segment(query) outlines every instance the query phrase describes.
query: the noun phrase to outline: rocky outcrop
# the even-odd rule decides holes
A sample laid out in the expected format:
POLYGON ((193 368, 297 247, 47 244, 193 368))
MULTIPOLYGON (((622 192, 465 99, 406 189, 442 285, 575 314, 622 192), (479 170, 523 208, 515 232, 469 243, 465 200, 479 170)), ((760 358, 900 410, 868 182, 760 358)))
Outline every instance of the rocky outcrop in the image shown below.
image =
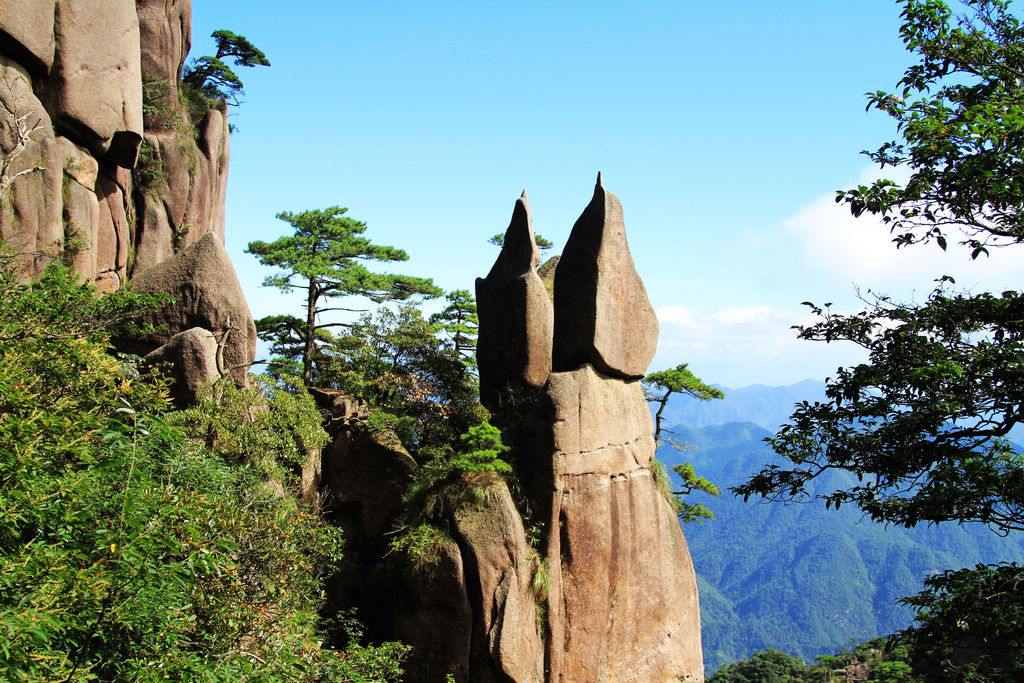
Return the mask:
POLYGON ((485 504, 469 501, 463 503, 453 514, 454 529, 465 567, 466 583, 473 614, 470 656, 470 681, 484 683, 504 681, 540 682, 544 680, 544 650, 537 610, 538 597, 532 588, 534 576, 541 569, 536 555, 527 542, 522 519, 504 482, 496 477, 492 481, 477 487, 476 497, 486 500, 485 504))
POLYGON ((212 232, 223 240, 228 157, 228 125, 225 105, 207 102, 198 107, 185 107, 180 96, 180 72, 191 43, 191 4, 189 0, 116 0, 88 4, 77 0, 37 0, 3 4, 0 13, 0 151, 14 160, 7 176, 32 168, 39 169, 14 179, 8 200, 0 201, 0 238, 18 254, 30 277, 52 260, 62 260, 105 292, 122 286, 139 269, 155 265, 212 232), (23 150, 17 147, 19 125, 32 132, 23 150))
MULTIPOLYGON (((656 347, 657 323, 626 244, 621 206, 617 198, 603 187, 599 176, 594 198, 575 225, 562 257, 546 270, 554 270, 554 332, 547 342, 552 345, 553 370, 546 378, 527 424, 509 425, 508 420, 523 420, 521 405, 514 414, 494 416, 521 434, 516 447, 516 474, 530 498, 535 520, 543 522, 541 553, 550 572, 546 600, 545 681, 703 681, 696 580, 686 543, 672 506, 655 484, 650 467, 655 449, 652 420, 638 379, 644 375, 656 347)), ((505 358, 522 358, 525 335, 521 306, 505 305, 511 315, 495 324, 502 306, 496 303, 494 317, 480 315, 480 340, 496 332, 512 348, 504 350, 505 358)), ((519 667, 503 669, 508 681, 533 680, 532 654, 520 652, 519 667)), ((490 616, 515 629, 518 610, 490 616)), ((465 532, 460 547, 470 538, 494 539, 494 530, 465 532)), ((530 246, 516 245, 519 265, 525 263, 530 246)), ((486 385, 492 365, 480 363, 481 385, 486 385)), ((488 623, 486 615, 477 613, 474 627, 478 630, 488 623)), ((498 366, 496 379, 519 378, 498 366)), ((481 288, 481 311, 487 289, 481 288)))
POLYGON ((173 380, 172 389, 172 397, 177 407, 185 407, 195 404, 202 388, 220 378, 218 363, 218 340, 212 332, 204 328, 194 327, 174 335, 164 344, 148 354, 143 358, 148 364, 163 367, 167 370, 167 376, 173 380))
POLYGON ((638 379, 643 377, 656 349, 658 333, 657 319, 635 267, 626 241, 622 207, 617 197, 604 189, 599 173, 593 198, 574 226, 557 267, 554 286, 555 312, 553 363, 554 370, 572 370, 587 362, 610 376, 638 379))
POLYGON ((256 332, 227 255, 207 245, 197 251, 204 256, 202 277, 177 269, 150 272, 209 234, 223 244, 229 132, 225 105, 199 98, 190 106, 184 106, 179 77, 191 43, 191 0, 111 0, 89 3, 78 0, 33 0, 29 2, 7 2, 0 6, 0 152, 7 166, 0 180, 0 221, 0 239, 18 257, 25 277, 37 276, 50 261, 61 260, 102 292, 115 291, 133 277, 138 288, 154 292, 165 286, 186 303, 155 313, 164 330, 134 341, 121 340, 122 347, 168 362, 176 379, 175 398, 180 406, 194 400, 200 380, 218 377, 225 367, 237 383, 244 383, 246 370, 254 355, 256 332), (212 359, 207 353, 212 333, 223 348, 212 359))
POLYGON ((55 0, 34 0, 28 3, 19 3, 7 2, 0 6, 0 53, 10 56, 36 75, 44 75, 49 72, 54 60, 55 43, 54 28, 55 0))
POLYGON ((549 535, 547 562, 561 570, 553 572, 549 603, 551 635, 549 645, 551 680, 668 681, 687 676, 699 681, 702 670, 698 601, 692 562, 675 513, 653 481, 649 464, 655 450, 652 419, 638 382, 606 377, 586 364, 577 370, 553 373, 545 390, 548 402, 539 420, 549 425, 553 454, 553 483, 548 525, 561 532, 549 535))
POLYGON ((255 354, 256 328, 239 282, 223 245, 218 237, 209 234, 182 252, 137 274, 130 282, 135 292, 153 294, 164 293, 171 297, 171 301, 146 309, 138 318, 139 325, 151 326, 151 331, 116 340, 117 345, 124 350, 145 355, 170 341, 171 337, 185 330, 199 327, 214 333, 219 347, 220 375, 232 377, 238 385, 245 385, 248 368, 255 354))
POLYGON ((457 683, 468 683, 476 679, 470 678, 470 663, 474 618, 466 584, 467 577, 460 548, 453 539, 444 538, 434 561, 418 569, 404 568, 394 570, 397 586, 394 593, 398 597, 392 609, 394 617, 394 637, 415 646, 406 664, 407 683, 445 681, 450 674, 457 683))
POLYGON ((497 409, 510 392, 525 388, 536 388, 544 385, 551 368, 551 340, 553 325, 553 309, 543 283, 537 273, 540 256, 535 240, 527 197, 525 191, 516 203, 510 224, 505 234, 501 252, 487 277, 476 280, 477 310, 480 322, 477 346, 477 360, 480 370, 480 386, 481 402, 490 409, 497 409))

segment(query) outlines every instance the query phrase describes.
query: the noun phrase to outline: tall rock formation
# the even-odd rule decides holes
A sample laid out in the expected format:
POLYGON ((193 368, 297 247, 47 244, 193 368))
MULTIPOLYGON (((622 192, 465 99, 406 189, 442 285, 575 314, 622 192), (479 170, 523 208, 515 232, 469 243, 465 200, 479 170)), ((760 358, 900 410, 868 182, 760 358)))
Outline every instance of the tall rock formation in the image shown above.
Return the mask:
MULTIPOLYGON (((621 205, 603 186, 599 175, 594 197, 574 227, 554 273, 554 333, 548 337, 554 369, 545 379, 517 446, 517 475, 530 493, 534 513, 546 527, 541 551, 550 574, 546 604, 545 681, 700 681, 703 677, 696 579, 684 536, 672 507, 655 484, 649 465, 655 451, 652 420, 638 380, 644 376, 657 342, 658 325, 626 243, 621 205)), ((488 282, 503 270, 521 278, 527 254, 536 254, 532 230, 523 227, 525 198, 519 202, 511 225, 504 249, 487 280, 478 281, 481 347, 490 334, 502 339, 504 358, 519 360, 508 368, 480 362, 481 386, 503 385, 516 392, 539 386, 522 372, 523 359, 545 355, 531 348, 542 345, 529 325, 540 315, 523 314, 531 305, 545 311, 538 298, 524 306, 523 288, 495 287, 488 282)), ((538 259, 529 259, 532 280, 538 259)), ((512 676, 512 681, 533 680, 528 676, 512 676)))
POLYGON ((167 338, 129 345, 146 354, 197 324, 201 326, 152 357, 174 362, 182 402, 226 360, 238 382, 244 382, 245 364, 253 360, 256 333, 232 266, 223 251, 225 200, 228 160, 227 105, 181 91, 180 74, 191 43, 191 0, 5 0, 0 6, 0 170, 0 241, 16 255, 28 278, 38 274, 52 261, 62 261, 103 292, 115 291, 134 276, 179 254, 208 234, 220 243, 220 251, 204 246, 205 284, 178 268, 179 281, 161 283, 180 293, 184 288, 208 303, 219 298, 227 307, 195 324, 192 313, 163 314, 167 338), (225 350, 217 350, 211 339, 223 339, 227 319, 235 339, 225 350), (230 288, 214 292, 220 283, 231 283, 230 288))

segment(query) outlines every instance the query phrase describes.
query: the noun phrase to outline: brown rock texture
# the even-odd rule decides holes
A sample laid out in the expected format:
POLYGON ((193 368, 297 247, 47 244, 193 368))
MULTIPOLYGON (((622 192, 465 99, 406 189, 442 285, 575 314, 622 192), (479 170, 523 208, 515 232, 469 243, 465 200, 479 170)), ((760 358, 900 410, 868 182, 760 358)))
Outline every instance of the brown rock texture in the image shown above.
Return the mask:
POLYGON ((502 250, 487 277, 476 281, 478 316, 480 321, 477 345, 477 359, 480 370, 481 403, 490 408, 497 409, 508 391, 529 387, 536 388, 544 385, 551 368, 551 342, 553 331, 553 309, 543 283, 536 271, 540 258, 525 190, 516 203, 510 224, 505 234, 502 250))
POLYGON ((56 129, 80 141, 98 157, 107 157, 112 164, 134 167, 143 131, 142 102, 142 84, 139 23, 134 0, 105 0, 100 3, 87 3, 80 0, 57 0, 54 26, 57 48, 47 84, 48 107, 56 129))
POLYGON ((34 74, 45 75, 53 64, 55 47, 54 26, 55 0, 33 0, 27 3, 17 3, 9 1, 0 4, 0 53, 9 55, 23 64, 34 74))
POLYGON ((145 356, 144 360, 151 365, 165 366, 169 369, 168 376, 174 380, 172 387, 172 397, 176 405, 183 408, 195 404, 199 393, 203 385, 209 384, 220 378, 217 355, 218 351, 218 341, 214 334, 206 329, 195 327, 171 336, 168 342, 145 356))
POLYGON ((561 530, 549 538, 548 561, 553 568, 549 602, 550 627, 549 656, 551 681, 644 681, 699 680, 703 679, 698 602, 695 575, 683 533, 672 507, 655 485, 648 465, 654 454, 653 425, 639 382, 606 377, 586 365, 572 372, 553 373, 546 389, 549 403, 554 482, 549 527, 561 530))
POLYGON ((604 188, 599 174, 593 198, 574 226, 557 266, 554 285, 554 305, 555 311, 553 368, 559 371, 572 370, 586 363, 611 376, 640 379, 645 375, 657 347, 658 321, 636 270, 626 241, 622 207, 617 197, 604 188))
POLYGON ((174 301, 146 310, 139 318, 140 323, 153 325, 156 329, 148 334, 117 341, 120 347, 143 355, 166 343, 177 333, 195 327, 201 327, 214 333, 222 346, 223 371, 240 385, 245 385, 248 366, 255 356, 256 332, 254 323, 235 272, 219 238, 210 234, 178 254, 137 274, 130 282, 135 291, 143 293, 168 293, 174 301))
POLYGON ((445 539, 434 562, 419 569, 405 568, 394 572, 400 577, 396 595, 400 596, 393 608, 396 626, 394 636, 403 642, 415 645, 406 666, 406 683, 432 683, 445 680, 450 673, 457 683, 470 683, 475 680, 470 675, 470 654, 473 626, 473 611, 467 591, 465 570, 459 546, 452 539, 445 539))
MULTIPOLYGON (((640 383, 657 343, 657 323, 628 251, 619 201, 603 188, 599 177, 593 200, 578 220, 561 258, 546 269, 547 278, 554 269, 554 369, 535 395, 532 413, 521 406, 494 416, 515 438, 515 474, 533 512, 533 524, 541 523, 540 550, 549 575, 544 624, 544 680, 561 682, 703 681, 703 674, 696 578, 683 533, 671 503, 655 484, 650 466, 655 450, 652 419, 640 383)), ((519 584, 521 556, 509 518, 520 519, 515 509, 498 506, 476 510, 469 525, 456 515, 456 533, 466 567, 466 583, 474 610, 473 677, 485 671, 478 662, 501 663, 505 680, 529 680, 536 675, 532 650, 524 646, 481 657, 481 644, 498 604, 503 605, 503 628, 516 624, 531 602, 526 594, 503 593, 494 586, 519 584), (478 557, 487 558, 488 571, 478 571, 478 557), (503 603, 491 596, 507 596, 503 603)), ((492 315, 480 314, 480 340, 491 334, 515 348, 489 363, 480 362, 481 386, 509 379, 501 358, 521 358, 526 323, 519 306, 495 303, 492 315)), ((536 251, 520 245, 510 269, 504 252, 487 279, 504 270, 517 274, 537 266, 536 251)), ((524 199, 510 227, 529 225, 524 199)), ((532 236, 532 231, 519 227, 519 234, 532 236)), ((506 248, 518 246, 506 236, 506 248)))
POLYGON ((178 79, 191 45, 191 31, 192 9, 190 0, 135 0, 140 32, 140 61, 143 78, 159 80, 168 83, 167 103, 171 106, 177 105, 178 79))
MULTIPOLYGON (((343 528, 357 546, 364 542, 354 539, 365 539, 365 543, 381 542, 393 528, 402 504, 402 498, 416 464, 396 436, 389 432, 374 432, 365 421, 365 415, 352 410, 351 399, 344 394, 332 392, 329 408, 331 418, 328 427, 331 440, 322 452, 322 487, 335 522, 343 528)), ((329 392, 319 391, 318 399, 329 392)))
POLYGON ((75 268, 81 278, 108 292, 122 285, 137 270, 157 264, 211 232, 223 239, 229 146, 226 106, 216 103, 195 122, 179 101, 179 75, 191 42, 191 2, 187 0, 117 0, 90 4, 77 0, 34 0, 0 5, 0 154, 17 154, 8 175, 37 166, 42 169, 14 179, 8 201, 0 202, 0 239, 20 254, 28 277, 39 273, 48 263, 59 259, 75 268), (20 154, 14 152, 19 118, 29 128, 39 125, 20 154), (147 81, 147 115, 143 121, 143 81, 147 81))
POLYGON ((494 476, 493 481, 478 487, 476 497, 488 502, 466 501, 453 515, 454 531, 462 553, 467 579, 467 587, 474 614, 470 666, 471 681, 483 683, 494 681, 540 682, 544 680, 544 648, 537 619, 537 598, 531 588, 533 577, 539 566, 536 556, 527 542, 522 520, 504 481, 494 476))
POLYGON ((22 65, 0 53, 0 153, 11 156, 8 176, 13 178, 15 174, 37 167, 42 169, 13 179, 8 195, 0 203, 0 237, 7 246, 18 254, 29 275, 38 274, 50 260, 49 256, 63 252, 65 238, 62 217, 62 168, 61 150, 53 131, 50 116, 33 91, 33 79, 22 65), (37 129, 29 135, 29 141, 19 154, 15 152, 18 139, 16 130, 20 118, 26 130, 37 129))

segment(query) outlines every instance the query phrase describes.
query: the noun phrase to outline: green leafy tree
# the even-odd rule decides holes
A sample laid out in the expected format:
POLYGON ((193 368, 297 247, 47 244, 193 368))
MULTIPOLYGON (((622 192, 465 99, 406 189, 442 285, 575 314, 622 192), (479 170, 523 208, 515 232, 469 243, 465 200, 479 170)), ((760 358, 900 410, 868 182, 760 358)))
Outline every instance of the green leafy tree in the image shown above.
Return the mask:
POLYGON ((902 603, 917 608, 916 625, 897 634, 894 639, 910 652, 915 669, 924 673, 927 680, 1004 682, 1019 681, 1021 677, 1020 657, 1024 646, 1024 569, 1013 563, 980 565, 971 568, 945 572, 925 579, 925 590, 917 595, 903 599, 902 603))
POLYGON ((439 332, 446 336, 452 345, 456 354, 460 356, 465 364, 475 368, 475 352, 476 348, 479 322, 476 303, 475 299, 468 290, 455 290, 445 295, 449 305, 440 312, 432 315, 429 322, 435 326, 439 332))
MULTIPOLYGON (((724 395, 721 391, 704 383, 689 370, 686 363, 673 368, 649 374, 642 380, 646 401, 656 405, 654 438, 656 449, 663 441, 680 451, 686 451, 687 445, 667 435, 669 430, 663 428, 663 413, 672 394, 687 395, 702 400, 722 399, 724 395)), ((673 466, 673 470, 680 478, 682 486, 672 491, 666 477, 659 476, 659 480, 672 496, 682 522, 700 521, 713 518, 711 511, 704 505, 684 502, 684 497, 698 490, 714 496, 720 495, 718 488, 708 480, 699 476, 688 461, 673 466)), ((657 463, 654 467, 664 467, 657 463)))
POLYGON ((324 307, 325 300, 343 297, 362 297, 376 303, 405 300, 415 295, 430 297, 440 296, 441 292, 429 279, 402 275, 374 273, 362 265, 363 261, 393 262, 408 260, 406 252, 393 247, 376 245, 362 235, 366 229, 365 223, 346 217, 347 209, 335 206, 322 210, 310 210, 299 213, 281 212, 276 218, 288 222, 294 229, 294 234, 269 243, 258 241, 248 243, 247 252, 256 255, 262 264, 283 269, 283 274, 268 276, 262 284, 286 291, 299 290, 306 294, 305 320, 276 316, 272 324, 266 319, 260 320, 266 334, 276 343, 284 332, 296 343, 302 342, 302 379, 307 386, 313 382, 313 364, 317 349, 318 331, 346 324, 318 322, 318 316, 326 312, 354 310, 342 307, 324 307))
POLYGON ((240 96, 244 94, 243 83, 224 60, 232 57, 236 66, 252 67, 259 66, 270 66, 270 62, 264 54, 243 36, 224 30, 216 30, 211 35, 216 42, 217 50, 215 56, 204 56, 193 60, 183 68, 182 82, 211 99, 224 101, 236 107, 240 102, 240 96))
POLYGON ((395 308, 381 307, 374 315, 366 314, 324 349, 324 362, 320 377, 324 384, 364 397, 379 410, 377 419, 397 432, 407 447, 414 453, 426 446, 450 443, 459 435, 480 422, 486 414, 479 403, 475 377, 455 349, 437 336, 437 330, 415 305, 403 304, 395 308))
MULTIPOLYGON (((906 304, 879 297, 863 312, 845 316, 811 305, 820 321, 799 331, 802 339, 853 342, 868 351, 868 362, 840 370, 827 383, 825 402, 801 405, 770 442, 775 450, 794 464, 790 467, 769 466, 736 489, 739 493, 785 500, 806 500, 808 482, 829 470, 845 470, 857 476, 854 486, 821 494, 829 505, 856 504, 874 520, 911 527, 921 522, 983 522, 1000 532, 1024 528, 1024 460, 1005 437, 1024 417, 1024 321, 1024 296, 1014 291, 974 294, 953 292, 951 279, 946 276, 923 304, 906 304)), ((884 165, 902 165, 912 172, 903 186, 888 179, 837 194, 854 212, 878 214, 892 226, 897 244, 931 241, 946 249, 948 234, 960 229, 973 258, 982 255, 989 246, 1022 240, 1020 205, 1024 199, 1024 158, 1019 154, 1024 137, 1024 34, 1007 1, 977 0, 965 3, 970 13, 958 18, 939 0, 904 0, 902 36, 907 48, 921 59, 908 68, 895 93, 870 93, 869 104, 894 117, 902 139, 884 144, 868 156, 884 165)))
POLYGON ((708 683, 803 683, 808 680, 808 667, 799 658, 771 648, 754 653, 750 658, 719 669, 708 679, 708 683))

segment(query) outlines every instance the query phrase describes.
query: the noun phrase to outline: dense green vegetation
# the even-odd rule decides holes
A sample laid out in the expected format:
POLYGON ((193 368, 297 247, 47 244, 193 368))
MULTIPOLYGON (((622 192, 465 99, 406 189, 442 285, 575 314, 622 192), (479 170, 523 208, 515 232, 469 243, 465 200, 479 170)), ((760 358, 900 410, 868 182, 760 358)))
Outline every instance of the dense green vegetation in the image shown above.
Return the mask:
POLYGON ((708 678, 708 683, 835 683, 854 680, 884 683, 914 683, 915 679, 904 649, 894 648, 881 637, 854 646, 849 650, 842 650, 836 654, 819 656, 813 665, 807 665, 800 659, 771 648, 756 652, 747 659, 721 668, 708 678))
POLYGON ((396 680, 404 648, 398 644, 330 650, 322 646, 319 617, 323 578, 341 559, 340 531, 322 523, 315 511, 303 508, 294 497, 296 463, 306 456, 299 444, 314 445, 325 438, 312 399, 296 386, 258 384, 247 392, 217 386, 209 401, 191 411, 172 412, 160 379, 139 376, 136 362, 108 354, 108 336, 150 299, 123 292, 100 298, 61 267, 51 266, 36 285, 20 285, 5 262, 0 270, 0 568, 0 677, 14 681, 57 680, 396 680))

